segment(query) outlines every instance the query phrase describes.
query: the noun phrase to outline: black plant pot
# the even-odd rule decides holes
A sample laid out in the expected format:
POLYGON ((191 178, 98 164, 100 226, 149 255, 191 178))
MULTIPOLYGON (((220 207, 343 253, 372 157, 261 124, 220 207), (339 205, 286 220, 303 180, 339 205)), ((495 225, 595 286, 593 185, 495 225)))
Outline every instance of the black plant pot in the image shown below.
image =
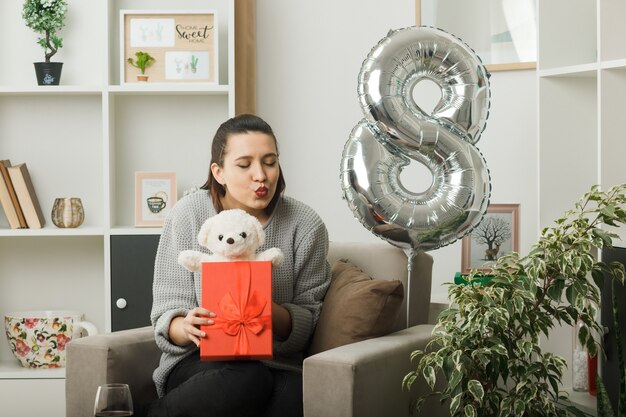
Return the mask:
POLYGON ((36 75, 37 77, 38 85, 59 85, 63 63, 55 62, 38 62, 34 63, 36 75))

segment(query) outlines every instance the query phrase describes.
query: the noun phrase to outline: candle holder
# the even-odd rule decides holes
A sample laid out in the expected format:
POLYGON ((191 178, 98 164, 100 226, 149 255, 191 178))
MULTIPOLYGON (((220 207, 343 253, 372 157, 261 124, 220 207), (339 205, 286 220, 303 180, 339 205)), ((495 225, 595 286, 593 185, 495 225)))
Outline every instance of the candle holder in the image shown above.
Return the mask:
POLYGON ((80 226, 84 220, 84 211, 81 200, 82 199, 73 197, 71 198, 56 198, 52 210, 51 217, 54 224, 60 228, 75 228, 80 226))

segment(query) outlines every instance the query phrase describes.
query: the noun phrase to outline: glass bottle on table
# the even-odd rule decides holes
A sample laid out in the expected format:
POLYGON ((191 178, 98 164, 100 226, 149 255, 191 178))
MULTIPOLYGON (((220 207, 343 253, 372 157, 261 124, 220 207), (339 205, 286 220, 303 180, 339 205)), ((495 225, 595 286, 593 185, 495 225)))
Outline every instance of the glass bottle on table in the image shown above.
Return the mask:
POLYGON ((593 396, 597 396, 597 382, 598 354, 592 357, 589 353, 588 356, 588 382, 589 394, 593 396))
POLYGON ((573 329, 573 340, 572 363, 573 380, 572 381, 572 390, 580 392, 587 392, 589 388, 588 371, 588 354, 584 345, 579 341, 579 332, 582 326, 584 325, 582 321, 577 321, 577 322, 573 329))

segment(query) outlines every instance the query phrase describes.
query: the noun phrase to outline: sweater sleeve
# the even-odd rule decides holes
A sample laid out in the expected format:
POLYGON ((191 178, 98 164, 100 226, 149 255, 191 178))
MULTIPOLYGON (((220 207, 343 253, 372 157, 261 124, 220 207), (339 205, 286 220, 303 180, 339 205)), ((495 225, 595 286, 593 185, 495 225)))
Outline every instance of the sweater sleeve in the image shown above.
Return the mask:
POLYGON ((292 323, 292 329, 288 338, 283 341, 275 341, 275 351, 280 354, 288 355, 304 351, 314 330, 319 317, 324 297, 330 283, 330 267, 326 259, 328 251, 328 234, 325 226, 321 219, 317 218, 311 229, 304 233, 300 241, 296 241, 294 267, 294 296, 292 302, 282 304, 290 312, 292 323))
POLYGON ((194 289, 194 275, 179 265, 177 260, 180 251, 191 248, 191 243, 195 237, 192 219, 180 210, 173 210, 165 221, 157 252, 155 263, 153 286, 153 302, 151 314, 151 321, 155 331, 156 343, 163 352, 178 355, 183 355, 196 348, 193 344, 183 347, 173 344, 169 338, 169 328, 171 320, 176 317, 186 315, 188 311, 197 306, 197 300, 194 289))

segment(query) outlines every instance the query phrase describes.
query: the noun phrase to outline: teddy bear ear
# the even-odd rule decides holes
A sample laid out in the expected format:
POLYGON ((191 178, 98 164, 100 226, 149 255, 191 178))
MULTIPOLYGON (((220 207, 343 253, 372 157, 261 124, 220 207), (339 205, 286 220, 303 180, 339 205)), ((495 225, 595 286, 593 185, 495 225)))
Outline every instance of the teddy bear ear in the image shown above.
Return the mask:
POLYGON ((198 242, 201 246, 206 247, 208 243, 208 240, 212 222, 212 218, 208 218, 202 225, 198 234, 198 242))

